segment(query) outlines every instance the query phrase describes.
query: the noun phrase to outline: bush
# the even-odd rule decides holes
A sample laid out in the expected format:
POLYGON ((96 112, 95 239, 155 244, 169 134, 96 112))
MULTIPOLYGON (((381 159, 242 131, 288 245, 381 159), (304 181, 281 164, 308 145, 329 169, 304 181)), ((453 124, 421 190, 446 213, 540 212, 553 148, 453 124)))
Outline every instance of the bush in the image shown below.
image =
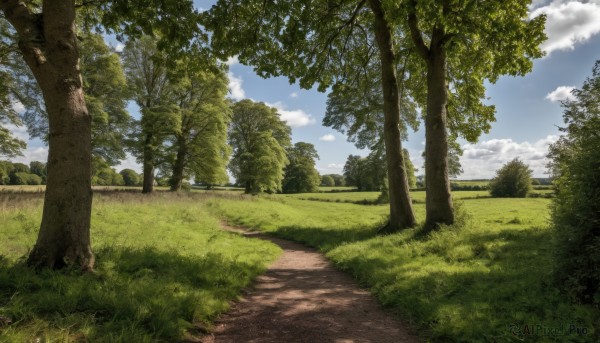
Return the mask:
POLYGON ((596 61, 592 78, 588 78, 581 89, 572 91, 576 99, 563 102, 565 127, 561 131, 567 133, 551 146, 549 156, 552 160, 550 167, 554 180, 556 196, 552 205, 552 218, 555 235, 556 247, 555 251, 556 279, 573 300, 600 305, 600 137, 598 133, 600 129, 600 106, 597 100, 600 96, 600 61, 596 61))
POLYGON ((41 185, 42 183, 42 179, 37 175, 24 172, 19 172, 11 174, 10 180, 12 185, 41 185))
POLYGON ((490 192, 492 197, 524 198, 530 192, 532 187, 531 182, 531 176, 532 172, 526 164, 517 158, 504 165, 497 173, 496 177, 490 181, 490 192))
POLYGON ((134 170, 130 169, 123 169, 120 173, 120 174, 123 178, 124 184, 126 186, 137 186, 140 181, 140 179, 138 175, 134 170))
POLYGON ((321 177, 321 186, 330 187, 331 187, 335 186, 335 182, 333 178, 329 175, 325 175, 321 177))

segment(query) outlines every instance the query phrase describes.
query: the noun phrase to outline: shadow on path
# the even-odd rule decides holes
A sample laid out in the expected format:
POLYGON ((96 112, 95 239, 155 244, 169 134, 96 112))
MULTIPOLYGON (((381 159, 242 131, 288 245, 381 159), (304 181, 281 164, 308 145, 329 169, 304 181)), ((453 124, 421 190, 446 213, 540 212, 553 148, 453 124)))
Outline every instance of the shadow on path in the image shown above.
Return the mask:
POLYGON ((356 282, 348 275, 335 269, 323 255, 303 245, 270 236, 257 232, 252 232, 239 228, 223 225, 225 230, 239 233, 246 236, 270 241, 284 249, 281 257, 269 267, 265 274, 257 278, 254 286, 247 290, 243 299, 235 304, 230 311, 217 320, 213 333, 202 338, 201 342, 209 343, 242 342, 381 342, 417 342, 415 336, 410 333, 407 327, 382 309, 370 293, 359 288, 356 282))

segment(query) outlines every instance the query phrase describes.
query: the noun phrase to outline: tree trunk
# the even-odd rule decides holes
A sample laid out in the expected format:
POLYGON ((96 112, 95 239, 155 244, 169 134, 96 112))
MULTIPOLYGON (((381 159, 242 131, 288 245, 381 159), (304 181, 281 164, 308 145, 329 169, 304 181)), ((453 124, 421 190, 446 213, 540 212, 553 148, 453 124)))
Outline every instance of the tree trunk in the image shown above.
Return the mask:
POLYGON ((454 216, 448 172, 448 149, 447 116, 448 91, 447 86, 446 52, 442 42, 438 42, 437 38, 443 35, 434 31, 428 62, 427 83, 427 111, 425 121, 426 144, 425 155, 426 212, 426 229, 436 229, 439 224, 454 224, 454 216))
POLYGON ((142 193, 152 193, 154 189, 154 172, 155 168, 154 161, 154 152, 152 146, 152 134, 148 133, 147 132, 146 136, 143 149, 143 186, 142 193))
POLYGON ((177 191, 181 190, 184 175, 185 163, 187 152, 186 142, 184 138, 178 138, 177 141, 178 149, 176 159, 173 168, 171 180, 170 179, 171 186, 170 191, 177 191))
POLYGON ((391 27, 387 21, 380 0, 368 0, 375 17, 375 35, 379 47, 382 73, 382 85, 384 105, 384 138, 387 162, 390 205, 390 221, 383 231, 388 232, 393 232, 416 225, 416 220, 413 212, 401 143, 400 126, 400 104, 398 83, 396 73, 396 68, 391 27))
POLYGON ((31 69, 42 91, 48 115, 49 129, 49 148, 47 170, 47 184, 41 224, 37 240, 28 258, 28 264, 37 267, 61 268, 67 266, 77 266, 84 270, 93 270, 94 262, 90 237, 90 223, 92 199, 91 180, 91 118, 86 108, 79 65, 79 55, 74 23, 75 17, 75 5, 73 1, 43 1, 43 14, 34 14, 20 1, 10 0, 0 3, 0 7, 19 35, 19 47, 25 60, 31 69))

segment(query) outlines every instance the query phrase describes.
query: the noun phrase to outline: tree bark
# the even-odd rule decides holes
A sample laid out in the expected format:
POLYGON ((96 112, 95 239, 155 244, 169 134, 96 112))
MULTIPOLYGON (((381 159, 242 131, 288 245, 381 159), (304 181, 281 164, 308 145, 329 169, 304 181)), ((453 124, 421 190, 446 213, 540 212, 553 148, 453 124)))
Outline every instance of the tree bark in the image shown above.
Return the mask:
POLYGON ((187 151, 186 142, 184 138, 178 138, 177 143, 178 149, 175 162, 173 168, 171 180, 170 179, 171 186, 170 191, 177 191, 181 190, 183 180, 184 176, 185 162, 187 151))
POLYGON ((398 83, 396 73, 396 60, 394 52, 391 26, 388 23, 380 0, 368 0, 375 17, 374 30, 380 53, 382 77, 382 85, 384 105, 384 136, 388 173, 390 208, 390 223, 381 231, 394 232, 417 225, 413 211, 405 165, 402 150, 400 128, 400 104, 398 83))
POLYGON ((154 153, 152 145, 152 139, 153 137, 151 133, 146 133, 146 135, 143 150, 143 186, 142 193, 152 193, 154 190, 154 173, 155 169, 154 160, 154 153))
POLYGON ((436 29, 433 34, 429 57, 427 61, 428 70, 427 75, 427 111, 425 121, 426 134, 425 161, 426 211, 426 219, 425 228, 431 230, 436 229, 440 223, 449 225, 454 223, 454 216, 448 171, 448 145, 447 122, 447 108, 448 100, 446 54, 445 48, 442 41, 443 31, 436 29))
POLYGON ((79 65, 79 55, 74 23, 75 17, 75 1, 59 1, 47 0, 43 1, 42 14, 34 14, 20 1, 16 0, 0 1, 0 9, 19 34, 19 47, 25 60, 32 71, 42 91, 48 115, 49 127, 49 146, 47 170, 47 183, 41 225, 37 240, 28 258, 28 264, 37 267, 60 268, 68 266, 78 266, 84 270, 93 270, 94 262, 90 237, 90 225, 92 198, 91 181, 91 118, 86 108, 79 65))

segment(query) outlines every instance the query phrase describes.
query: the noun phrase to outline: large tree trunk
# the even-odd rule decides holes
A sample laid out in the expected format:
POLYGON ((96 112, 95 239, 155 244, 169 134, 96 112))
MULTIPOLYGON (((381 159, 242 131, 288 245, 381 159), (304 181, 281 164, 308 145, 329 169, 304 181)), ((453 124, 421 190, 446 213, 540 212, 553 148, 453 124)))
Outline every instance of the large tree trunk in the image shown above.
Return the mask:
POLYGON ((384 105, 384 137, 386 152, 388 175, 390 206, 390 221, 383 231, 388 232, 393 232, 416 225, 416 220, 413 212, 401 143, 400 126, 400 104, 398 83, 396 73, 396 68, 391 27, 387 21, 380 0, 368 0, 375 17, 375 35, 379 47, 382 73, 382 85, 384 105))
POLYGON ((93 270, 94 262, 90 239, 90 223, 92 199, 91 180, 91 119, 85 104, 79 65, 79 55, 74 23, 75 17, 75 5, 73 1, 59 1, 47 0, 43 1, 43 14, 32 14, 22 2, 14 0, 0 2, 0 7, 19 35, 19 47, 27 63, 31 69, 43 93, 49 122, 49 150, 47 170, 47 184, 41 226, 36 243, 28 258, 28 264, 37 267, 61 268, 67 266, 78 266, 85 270, 93 270))
POLYGON ((142 193, 152 193, 154 189, 154 173, 155 169, 154 156, 154 151, 152 145, 152 134, 147 133, 145 139, 143 150, 143 180, 142 187, 143 185, 142 193))
POLYGON ((454 224, 454 216, 448 172, 448 145, 447 122, 447 107, 448 99, 446 53, 443 43, 437 40, 444 34, 434 31, 429 57, 427 63, 428 67, 427 80, 427 111, 425 120, 426 138, 425 160, 426 212, 426 222, 425 227, 430 230, 436 229, 439 224, 454 224))
POLYGON ((185 166, 185 162, 187 151, 186 142, 184 138, 177 138, 177 144, 178 148, 175 162, 173 167, 171 180, 170 181, 171 191, 177 191, 181 190, 184 174, 185 166))

